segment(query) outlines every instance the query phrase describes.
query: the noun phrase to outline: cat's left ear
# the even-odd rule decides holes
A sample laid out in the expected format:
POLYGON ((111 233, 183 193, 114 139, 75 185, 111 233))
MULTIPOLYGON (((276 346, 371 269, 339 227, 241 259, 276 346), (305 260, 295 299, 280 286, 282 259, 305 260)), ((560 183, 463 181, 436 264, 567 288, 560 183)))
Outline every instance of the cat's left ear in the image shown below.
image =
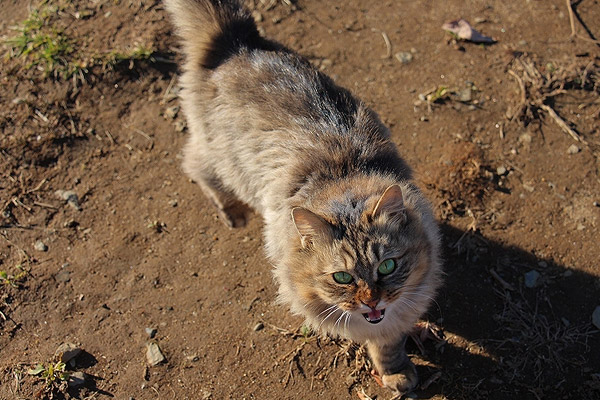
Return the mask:
POLYGON ((299 234, 300 234, 302 245, 305 248, 317 240, 323 240, 330 241, 332 237, 332 228, 330 224, 318 215, 308 210, 301 207, 297 207, 292 210, 292 218, 299 234))
POLYGON ((396 185, 389 186, 378 201, 372 213, 372 220, 376 220, 381 216, 388 218, 390 222, 403 223, 406 219, 406 211, 404 205, 402 190, 399 185, 395 184, 396 185))

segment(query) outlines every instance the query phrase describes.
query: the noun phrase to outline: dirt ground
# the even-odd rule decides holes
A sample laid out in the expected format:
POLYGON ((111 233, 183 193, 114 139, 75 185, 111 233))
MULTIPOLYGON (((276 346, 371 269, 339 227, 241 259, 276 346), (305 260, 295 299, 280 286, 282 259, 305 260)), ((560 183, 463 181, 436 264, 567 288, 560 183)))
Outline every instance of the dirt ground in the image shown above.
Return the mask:
MULTIPOLYGON (((182 174, 180 150, 187 134, 176 94, 180 50, 161 2, 150 0, 111 0, 51 1, 38 7, 36 1, 4 0, 0 17, 0 35, 4 35, 0 86, 0 399, 64 398, 169 399, 387 399, 391 395, 374 382, 364 350, 353 344, 316 336, 302 327, 302 321, 274 302, 276 291, 262 248, 261 217, 255 214, 244 228, 228 230, 196 186, 182 174), (49 66, 15 50, 13 39, 33 12, 55 6, 49 13, 38 12, 42 30, 60 35, 70 46, 49 66), (85 385, 66 387, 66 376, 27 373, 41 362, 47 372, 59 344, 74 343, 84 351, 65 366, 68 372, 85 372, 85 385), (149 367, 145 355, 148 341, 159 345, 167 361, 149 367)), ((592 314, 600 304, 600 159, 600 43, 600 1, 575 0, 572 20, 565 0, 473 1, 253 1, 258 26, 267 34, 299 52, 378 111, 433 204, 444 234, 445 284, 424 320, 443 328, 445 342, 425 340, 423 352, 410 339, 407 346, 423 382, 410 398, 439 399, 600 399, 600 329, 592 324, 592 314), (440 28, 444 22, 462 17, 498 43, 489 46, 460 41, 440 28), (574 137, 558 125, 558 117, 573 130, 574 137)))

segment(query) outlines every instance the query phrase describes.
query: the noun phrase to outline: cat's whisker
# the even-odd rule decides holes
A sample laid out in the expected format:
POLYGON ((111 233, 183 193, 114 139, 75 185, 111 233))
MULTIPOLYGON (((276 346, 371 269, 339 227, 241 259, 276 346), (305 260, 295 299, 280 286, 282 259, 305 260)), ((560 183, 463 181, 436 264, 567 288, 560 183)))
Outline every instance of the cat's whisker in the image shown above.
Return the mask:
POLYGON ((414 305, 406 301, 407 299, 401 297, 397 300, 399 301, 403 304, 409 307, 415 311, 415 312, 419 312, 418 311, 414 306, 414 305))
POLYGON ((339 310, 339 308, 336 304, 335 307, 336 308, 332 311, 322 320, 317 329, 320 329, 324 322, 332 315, 339 310))
POLYGON ((431 301, 431 302, 435 304, 441 315, 442 312, 441 307, 437 301, 431 296, 423 293, 420 291, 406 291, 402 293, 408 296, 418 296, 426 299, 431 301))
POLYGON ((335 329, 339 329, 339 326, 339 325, 342 319, 348 311, 344 311, 339 317, 336 321, 334 325, 334 327, 337 326, 338 328, 335 329))
POLYGON ((327 312, 336 307, 337 307, 337 305, 333 305, 324 310, 315 317, 318 318, 323 314, 327 312))
POLYGON ((352 316, 350 312, 347 312, 347 313, 344 324, 344 336, 346 336, 346 333, 349 325, 349 321, 351 317, 352 316))

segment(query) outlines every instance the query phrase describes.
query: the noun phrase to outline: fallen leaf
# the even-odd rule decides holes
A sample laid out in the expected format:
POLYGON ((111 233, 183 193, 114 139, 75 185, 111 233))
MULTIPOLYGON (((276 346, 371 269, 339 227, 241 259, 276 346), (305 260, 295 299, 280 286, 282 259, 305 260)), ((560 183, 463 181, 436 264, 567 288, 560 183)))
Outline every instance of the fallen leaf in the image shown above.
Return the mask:
POLYGON ((31 369, 30 369, 26 372, 30 375, 38 375, 45 370, 42 364, 38 364, 35 368, 31 369))
POLYGON ((444 23, 441 28, 456 35, 458 38, 476 43, 494 43, 496 42, 493 38, 483 35, 472 27, 467 21, 461 18, 461 19, 456 20, 444 23))

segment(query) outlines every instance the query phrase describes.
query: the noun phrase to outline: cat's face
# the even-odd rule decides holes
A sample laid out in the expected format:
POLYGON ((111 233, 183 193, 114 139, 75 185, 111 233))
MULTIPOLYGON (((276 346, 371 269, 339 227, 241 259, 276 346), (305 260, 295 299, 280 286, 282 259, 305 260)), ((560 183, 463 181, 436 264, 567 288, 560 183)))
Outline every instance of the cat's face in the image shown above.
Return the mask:
POLYGON ((386 192, 381 198, 374 210, 358 210, 359 217, 349 218, 350 212, 334 221, 327 221, 305 210, 295 212, 294 219, 303 238, 303 249, 299 251, 297 261, 303 266, 290 274, 304 303, 304 313, 311 324, 316 328, 356 340, 363 340, 378 336, 396 336, 407 331, 427 307, 437 286, 437 261, 430 236, 426 232, 418 215, 405 207, 400 190, 392 189, 393 193, 386 192))

